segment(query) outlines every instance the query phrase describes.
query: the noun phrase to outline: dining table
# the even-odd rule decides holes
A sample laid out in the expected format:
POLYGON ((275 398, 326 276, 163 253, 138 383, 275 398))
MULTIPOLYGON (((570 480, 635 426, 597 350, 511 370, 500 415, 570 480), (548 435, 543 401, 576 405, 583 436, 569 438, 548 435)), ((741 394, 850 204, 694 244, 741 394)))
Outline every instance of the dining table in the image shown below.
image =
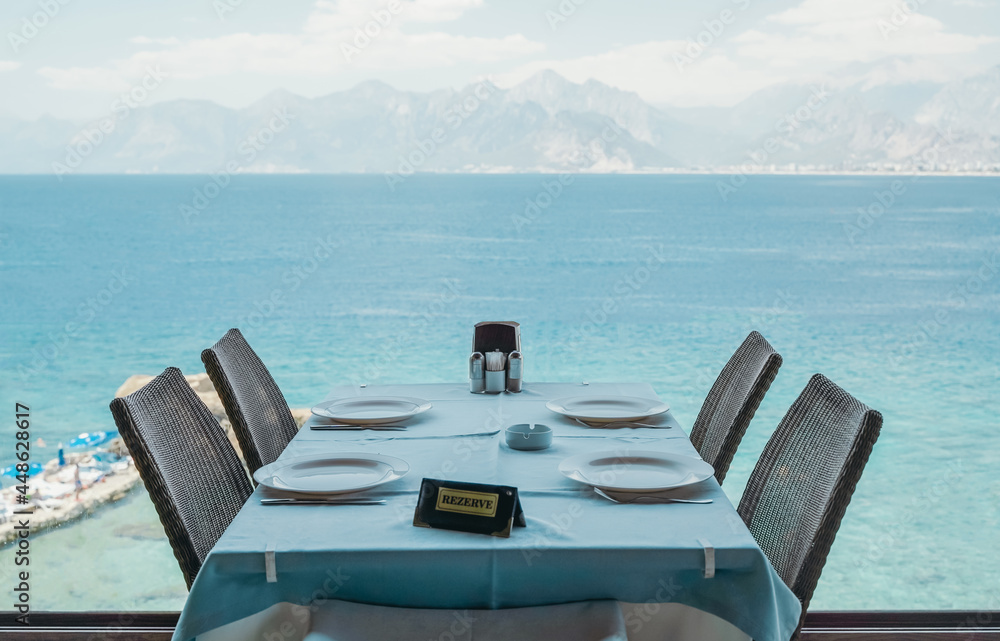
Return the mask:
MULTIPOLYGON (((424 400, 430 407, 401 421, 398 428, 315 429, 333 421, 312 415, 274 464, 345 454, 391 457, 407 463, 405 476, 343 497, 385 501, 368 505, 263 505, 262 500, 290 496, 274 488, 259 484, 202 564, 181 614, 172 639, 302 639, 307 637, 321 618, 372 620, 377 612, 432 610, 490 610, 561 607, 590 603, 616 603, 628 639, 705 638, 788 641, 798 624, 801 604, 775 571, 714 476, 659 494, 666 497, 712 501, 708 503, 615 502, 559 470, 562 462, 594 452, 613 452, 627 457, 655 453, 701 458, 670 409, 636 422, 647 426, 591 427, 548 408, 547 402, 571 398, 628 398, 662 402, 649 383, 524 383, 520 393, 471 394, 468 384, 433 383, 336 386, 326 400, 398 397, 424 400), (423 478, 517 487, 526 526, 512 528, 507 538, 467 532, 414 526, 414 514, 423 478), (545 424, 552 429, 552 446, 536 451, 513 450, 505 441, 505 428, 518 424, 545 424)), ((558 615, 575 620, 573 609, 558 615)))

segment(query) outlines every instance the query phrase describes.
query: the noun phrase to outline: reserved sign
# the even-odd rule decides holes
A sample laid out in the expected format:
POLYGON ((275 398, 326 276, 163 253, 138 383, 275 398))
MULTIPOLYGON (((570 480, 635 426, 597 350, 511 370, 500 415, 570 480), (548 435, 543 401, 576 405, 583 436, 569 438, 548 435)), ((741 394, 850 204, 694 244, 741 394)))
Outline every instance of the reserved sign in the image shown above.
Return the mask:
POLYGON ((516 487, 482 484, 424 478, 422 483, 414 518, 413 526, 455 530, 509 538, 512 526, 524 527, 526 523, 520 504, 516 487))
POLYGON ((491 517, 496 516, 499 494, 455 490, 444 487, 439 487, 436 509, 445 511, 491 517))

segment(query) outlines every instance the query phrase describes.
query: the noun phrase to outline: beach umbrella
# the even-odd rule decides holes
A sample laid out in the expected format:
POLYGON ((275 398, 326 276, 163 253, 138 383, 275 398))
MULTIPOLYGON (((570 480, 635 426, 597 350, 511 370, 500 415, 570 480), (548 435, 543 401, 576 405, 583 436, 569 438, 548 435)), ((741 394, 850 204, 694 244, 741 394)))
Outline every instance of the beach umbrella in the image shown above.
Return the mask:
MULTIPOLYGON (((17 470, 16 465, 11 465, 0 470, 0 475, 7 477, 13 478, 22 473, 17 470)), ((29 477, 34 476, 42 472, 44 468, 42 465, 36 462, 28 463, 28 469, 27 474, 29 477)))
POLYGON ((91 447, 100 445, 109 441, 118 436, 117 432, 97 431, 99 432, 83 433, 67 442, 70 447, 91 447))

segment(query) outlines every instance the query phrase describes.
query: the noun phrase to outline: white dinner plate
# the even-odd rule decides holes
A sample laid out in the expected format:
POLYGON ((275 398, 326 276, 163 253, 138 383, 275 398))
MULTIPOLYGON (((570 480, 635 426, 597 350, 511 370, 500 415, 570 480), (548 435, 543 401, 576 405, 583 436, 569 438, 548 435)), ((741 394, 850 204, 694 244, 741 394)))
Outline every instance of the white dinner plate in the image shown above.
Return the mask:
POLYGON ((547 402, 546 407, 552 411, 574 419, 597 423, 605 423, 619 421, 633 421, 664 413, 669 410, 669 406, 657 400, 626 396, 576 396, 557 399, 547 402))
POLYGON ((312 408, 313 414, 344 423, 361 425, 368 424, 398 422, 428 410, 432 407, 431 403, 420 398, 381 396, 343 398, 324 402, 312 408))
POLYGON ((714 469, 709 463, 697 458, 668 452, 616 450, 587 453, 567 458, 560 463, 559 470, 562 474, 575 481, 603 489, 624 492, 654 492, 677 488, 703 481, 714 475, 714 469))
POLYGON ((409 470, 409 465, 404 461, 394 457, 361 452, 347 452, 334 455, 319 455, 300 457, 283 462, 277 461, 259 468, 253 476, 258 483, 272 489, 288 492, 331 495, 365 490, 403 477, 409 470))

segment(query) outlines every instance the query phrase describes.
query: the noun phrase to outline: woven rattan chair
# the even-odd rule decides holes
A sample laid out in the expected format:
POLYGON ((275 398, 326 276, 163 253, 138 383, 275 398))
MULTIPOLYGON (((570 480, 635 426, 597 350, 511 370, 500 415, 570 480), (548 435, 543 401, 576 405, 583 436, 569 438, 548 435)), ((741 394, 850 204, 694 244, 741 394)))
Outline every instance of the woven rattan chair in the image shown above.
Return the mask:
POLYGON ((263 363, 246 341, 240 331, 234 328, 229 330, 214 346, 202 352, 202 360, 229 417, 251 474, 259 468, 276 460, 298 430, 284 397, 263 363))
POLYGON ((189 588, 208 554, 253 491, 246 473, 224 431, 209 410, 190 387, 180 370, 170 367, 144 387, 127 396, 112 401, 111 408, 120 433, 155 506, 189 588))
POLYGON ((802 617, 793 638, 798 638, 807 609, 837 531, 882 425, 882 415, 858 401, 823 375, 816 373, 789 410, 768 442, 749 480, 738 508, 738 512, 777 572, 802 603, 802 617))
POLYGON ((722 370, 710 391, 692 428, 690 439, 703 459, 714 467, 717 481, 722 483, 748 426, 782 363, 782 358, 759 332, 753 331, 747 337, 722 370))

